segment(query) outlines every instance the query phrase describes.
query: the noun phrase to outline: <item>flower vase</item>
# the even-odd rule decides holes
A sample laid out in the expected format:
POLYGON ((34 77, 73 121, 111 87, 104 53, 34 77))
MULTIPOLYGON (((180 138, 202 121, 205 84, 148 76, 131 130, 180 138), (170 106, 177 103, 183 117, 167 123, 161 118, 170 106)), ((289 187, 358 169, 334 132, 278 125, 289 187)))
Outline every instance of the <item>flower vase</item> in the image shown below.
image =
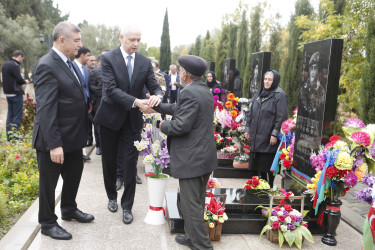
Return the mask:
POLYGON ((233 168, 244 169, 248 169, 249 167, 249 162, 243 162, 237 161, 233 161, 233 168))
POLYGON ((147 163, 143 164, 145 165, 145 173, 153 172, 152 173, 154 172, 153 169, 153 168, 151 163, 147 163))
POLYGON ((341 216, 340 207, 343 203, 339 200, 337 201, 328 201, 324 213, 324 225, 326 232, 326 234, 322 237, 321 241, 325 244, 331 246, 336 246, 337 242, 335 238, 336 232, 336 230, 340 222, 341 216))
POLYGON ((214 223, 214 227, 212 228, 209 227, 209 223, 207 221, 206 223, 206 229, 208 233, 209 237, 211 241, 220 241, 221 237, 222 229, 222 225, 224 224, 217 222, 212 222, 214 223))
POLYGON ((152 225, 160 225, 165 223, 165 210, 163 206, 163 203, 169 175, 164 174, 167 178, 155 178, 149 177, 147 178, 147 182, 149 198, 149 209, 146 216, 144 220, 145 223, 152 225))

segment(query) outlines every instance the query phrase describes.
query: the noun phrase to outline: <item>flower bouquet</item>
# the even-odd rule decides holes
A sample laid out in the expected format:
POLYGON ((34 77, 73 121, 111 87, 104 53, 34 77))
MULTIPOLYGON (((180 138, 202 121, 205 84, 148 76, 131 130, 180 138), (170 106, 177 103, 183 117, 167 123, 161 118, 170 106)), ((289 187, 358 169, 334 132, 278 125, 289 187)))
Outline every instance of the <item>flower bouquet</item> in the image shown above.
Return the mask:
POLYGON ((249 146, 247 145, 243 145, 245 146, 242 146, 240 151, 240 155, 238 155, 234 158, 233 165, 234 168, 240 168, 244 169, 248 168, 248 164, 250 156, 249 157, 250 153, 249 146))
POLYGON ((210 178, 207 183, 206 188, 207 189, 217 188, 221 188, 222 185, 221 184, 218 180, 219 179, 214 178, 210 178))
POLYGON ((239 152, 239 150, 237 146, 233 145, 231 146, 226 146, 225 148, 221 149, 221 153, 219 154, 219 158, 228 159, 234 159, 237 155, 239 152))
POLYGON ((244 186, 244 189, 270 189, 270 187, 267 181, 263 179, 259 179, 259 177, 257 176, 253 176, 252 179, 249 179, 244 186))
POLYGON ((267 216, 268 216, 268 220, 261 232, 260 237, 266 232, 268 239, 272 242, 279 242, 280 249, 285 241, 289 244, 290 248, 294 242, 298 248, 301 249, 303 240, 303 238, 313 243, 314 243, 313 237, 307 227, 308 227, 307 222, 303 221, 303 217, 309 212, 307 211, 303 212, 303 204, 304 204, 302 196, 287 197, 281 196, 272 196, 271 199, 269 208, 263 210, 269 210, 265 213, 261 212, 267 216), (284 203, 286 198, 291 199, 301 199, 301 212, 284 203), (273 199, 282 199, 279 206, 272 208, 273 199))
POLYGON ((143 116, 145 120, 151 120, 151 123, 146 124, 145 128, 143 129, 141 141, 135 141, 134 146, 144 155, 143 164, 152 164, 152 170, 150 173, 146 173, 146 177, 157 178, 168 178, 168 175, 162 174, 162 170, 167 167, 170 162, 170 158, 167 147, 166 135, 161 132, 156 126, 156 122, 161 119, 160 114, 148 114, 143 116))
POLYGON ((204 220, 206 221, 206 225, 207 231, 210 237, 210 240, 220 240, 222 228, 222 224, 227 220, 228 220, 228 216, 226 215, 224 206, 225 204, 225 195, 224 197, 224 201, 222 202, 218 202, 215 198, 212 193, 207 193, 207 196, 209 201, 205 203, 204 220))

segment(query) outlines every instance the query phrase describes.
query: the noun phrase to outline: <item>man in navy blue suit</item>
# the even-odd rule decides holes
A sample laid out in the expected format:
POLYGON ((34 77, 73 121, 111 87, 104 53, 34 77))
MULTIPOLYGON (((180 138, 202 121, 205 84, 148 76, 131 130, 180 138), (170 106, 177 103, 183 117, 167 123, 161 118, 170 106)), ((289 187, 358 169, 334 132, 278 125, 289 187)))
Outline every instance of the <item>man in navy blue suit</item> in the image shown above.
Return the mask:
POLYGON ((169 98, 169 103, 172 104, 177 102, 178 95, 180 91, 182 86, 180 84, 179 74, 178 74, 176 65, 172 64, 171 66, 170 64, 170 73, 168 78, 167 87, 167 94, 169 98))
MULTIPOLYGON (((89 71, 86 66, 91 54, 89 49, 85 47, 81 47, 78 51, 78 53, 75 57, 75 59, 72 64, 75 69, 77 73, 85 93, 85 101, 89 111, 90 114, 92 110, 92 105, 90 100, 89 87, 89 71)), ((90 160, 89 156, 83 155, 83 160, 86 161, 90 160)), ((90 140, 90 134, 91 136, 91 142, 92 140, 92 131, 89 131, 88 140, 89 142, 90 140)))

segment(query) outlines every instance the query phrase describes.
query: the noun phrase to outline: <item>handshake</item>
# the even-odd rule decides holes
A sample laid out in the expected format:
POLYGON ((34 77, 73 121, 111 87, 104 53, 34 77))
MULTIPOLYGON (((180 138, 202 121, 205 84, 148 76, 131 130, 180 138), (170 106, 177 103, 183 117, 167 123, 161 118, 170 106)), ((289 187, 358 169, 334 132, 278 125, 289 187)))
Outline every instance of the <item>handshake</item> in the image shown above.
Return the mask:
POLYGON ((146 96, 150 99, 136 99, 134 103, 135 106, 139 108, 141 112, 146 113, 144 114, 156 113, 156 112, 153 108, 153 107, 158 106, 161 102, 162 101, 160 97, 154 95, 150 96, 150 94, 146 94, 146 96))

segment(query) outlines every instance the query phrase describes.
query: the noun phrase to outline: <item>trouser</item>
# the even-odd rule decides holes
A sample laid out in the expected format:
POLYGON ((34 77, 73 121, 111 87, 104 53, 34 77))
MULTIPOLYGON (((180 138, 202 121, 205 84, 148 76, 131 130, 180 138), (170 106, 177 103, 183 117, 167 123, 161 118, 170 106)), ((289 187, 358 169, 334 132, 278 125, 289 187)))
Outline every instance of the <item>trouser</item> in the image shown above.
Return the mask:
POLYGON ((121 201, 122 209, 131 210, 134 202, 136 186, 136 168, 138 157, 138 152, 134 144, 134 140, 140 140, 140 135, 139 131, 132 131, 129 119, 125 124, 118 132, 102 126, 100 128, 100 135, 102 151, 102 161, 104 181, 106 191, 108 199, 112 200, 117 199, 116 182, 116 174, 118 166, 122 168, 124 180, 124 189, 121 201))
POLYGON ((206 192, 206 187, 210 174, 209 173, 202 176, 191 178, 183 179, 179 179, 180 191, 180 198, 181 210, 184 220, 185 238, 190 239, 193 245, 197 248, 201 250, 206 249, 213 249, 208 234, 206 230, 206 225, 203 217, 204 211, 206 192))
POLYGON ((60 164, 52 162, 50 156, 50 152, 44 152, 37 150, 37 155, 39 171, 39 216, 38 220, 42 227, 43 228, 49 228, 57 225, 57 217, 55 213, 55 190, 60 174, 63 179, 63 184, 61 196, 61 213, 68 213, 77 210, 76 198, 82 174, 83 168, 82 149, 69 152, 64 152, 64 163, 60 164))
POLYGON ((272 189, 275 177, 271 171, 267 171, 269 172, 260 172, 260 176, 262 180, 263 179, 267 181, 268 181, 269 184, 272 189), (267 177, 268 174, 268 179, 267 177))
POLYGON ((170 96, 169 103, 172 104, 177 102, 177 97, 178 91, 176 90, 171 90, 170 92, 170 96))
POLYGON ((8 132, 12 130, 12 129, 17 130, 18 130, 22 119, 23 111, 23 95, 16 95, 18 96, 11 97, 7 97, 8 108, 6 124, 6 130, 7 140, 9 141, 12 137, 11 133, 8 132))

